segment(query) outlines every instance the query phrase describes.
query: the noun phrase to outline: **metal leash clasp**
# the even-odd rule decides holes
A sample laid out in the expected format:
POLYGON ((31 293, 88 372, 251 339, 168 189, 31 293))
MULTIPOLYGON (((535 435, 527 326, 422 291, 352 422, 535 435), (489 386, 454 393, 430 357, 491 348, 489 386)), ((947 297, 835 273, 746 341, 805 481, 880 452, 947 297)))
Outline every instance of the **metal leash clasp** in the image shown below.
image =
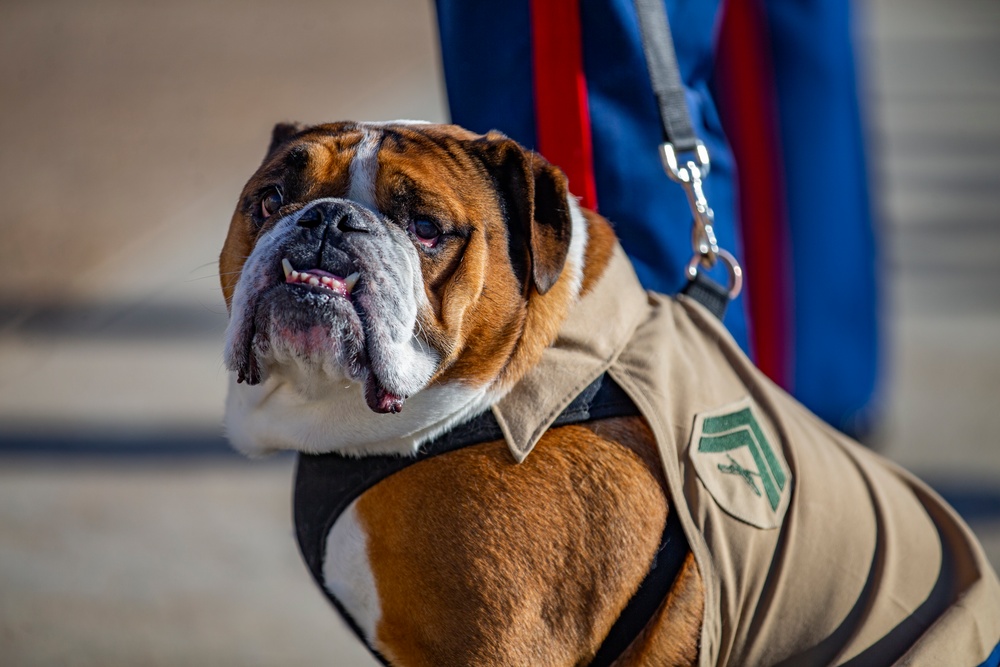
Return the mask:
POLYGON ((712 269, 720 257, 726 265, 729 275, 729 299, 734 299, 741 293, 743 278, 742 269, 733 255, 719 246, 714 231, 714 214, 708 203, 702 186, 704 178, 709 174, 711 165, 707 149, 699 139, 691 153, 691 158, 681 165, 674 145, 666 141, 660 145, 660 157, 666 174, 673 180, 682 186, 687 196, 693 214, 692 245, 694 255, 688 265, 687 272, 689 280, 695 280, 699 265, 707 269, 712 269))

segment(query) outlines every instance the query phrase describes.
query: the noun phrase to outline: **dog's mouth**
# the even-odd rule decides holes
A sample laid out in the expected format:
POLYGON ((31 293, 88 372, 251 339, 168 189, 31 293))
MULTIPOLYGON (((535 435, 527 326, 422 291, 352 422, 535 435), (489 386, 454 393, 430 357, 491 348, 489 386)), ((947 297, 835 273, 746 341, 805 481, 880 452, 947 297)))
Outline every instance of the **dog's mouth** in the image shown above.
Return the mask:
MULTIPOLYGON (((343 298, 352 303, 352 294, 360 277, 360 272, 355 271, 345 276, 340 276, 320 268, 308 268, 296 269, 289 258, 284 257, 281 262, 286 284, 296 289, 303 289, 324 297, 343 298)), ((371 410, 380 413, 399 413, 402 409, 405 398, 388 390, 377 377, 373 369, 369 368, 364 383, 364 396, 371 410)))
POLYGON ((331 293, 346 298, 350 301, 352 292, 360 276, 360 272, 354 272, 349 275, 342 277, 318 268, 304 269, 298 270, 293 267, 290 261, 286 256, 281 262, 286 284, 297 285, 317 290, 321 293, 331 293))

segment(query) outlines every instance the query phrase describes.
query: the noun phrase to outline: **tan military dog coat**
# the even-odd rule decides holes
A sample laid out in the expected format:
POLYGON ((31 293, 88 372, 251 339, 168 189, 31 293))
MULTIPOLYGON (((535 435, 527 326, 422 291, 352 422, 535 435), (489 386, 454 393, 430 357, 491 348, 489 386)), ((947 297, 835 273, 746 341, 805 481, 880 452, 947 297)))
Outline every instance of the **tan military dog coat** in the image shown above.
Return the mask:
POLYGON ((700 665, 847 664, 980 665, 1000 639, 1000 582, 969 529, 948 505, 923 483, 824 424, 757 370, 717 320, 695 302, 644 292, 619 247, 599 282, 573 309, 557 340, 534 369, 493 410, 515 457, 522 461, 557 414, 587 385, 605 370, 630 394, 656 434, 674 510, 678 513, 706 585, 700 665))

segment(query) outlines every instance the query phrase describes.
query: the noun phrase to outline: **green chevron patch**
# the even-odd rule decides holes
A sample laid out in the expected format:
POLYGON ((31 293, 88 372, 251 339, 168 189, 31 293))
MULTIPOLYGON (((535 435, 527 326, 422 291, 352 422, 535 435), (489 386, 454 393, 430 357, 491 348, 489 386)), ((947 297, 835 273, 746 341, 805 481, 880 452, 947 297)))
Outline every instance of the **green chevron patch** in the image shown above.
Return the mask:
POLYGON ((721 508, 738 519, 761 528, 774 528, 780 525, 787 507, 791 488, 791 473, 781 453, 780 444, 766 433, 758 416, 758 408, 748 399, 696 416, 689 453, 699 478, 721 508))

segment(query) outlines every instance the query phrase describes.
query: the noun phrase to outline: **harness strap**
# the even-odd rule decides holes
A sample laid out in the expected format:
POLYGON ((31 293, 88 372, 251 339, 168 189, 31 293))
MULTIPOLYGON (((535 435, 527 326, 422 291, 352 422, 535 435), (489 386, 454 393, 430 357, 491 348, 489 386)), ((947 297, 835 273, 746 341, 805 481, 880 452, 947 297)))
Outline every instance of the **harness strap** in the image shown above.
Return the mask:
MULTIPOLYGON (((336 520, 356 498, 382 480, 415 463, 472 445, 503 439, 503 433, 492 412, 488 411, 421 446, 414 456, 379 455, 354 458, 333 453, 316 455, 299 454, 294 488, 293 509, 297 540, 303 558, 314 580, 356 635, 383 665, 389 665, 386 659, 368 644, 362 632, 343 606, 325 587, 323 568, 327 537, 336 520)), ((671 512, 650 571, 612 628, 592 663, 592 667, 611 664, 648 623, 670 588, 689 549, 675 511, 671 512)), ((639 410, 624 391, 608 375, 603 374, 581 392, 553 422, 552 427, 580 423, 613 417, 640 416, 639 410)))
POLYGON ((618 618, 588 667, 608 667, 614 663, 650 622, 671 589, 690 549, 677 512, 670 511, 659 546, 650 569, 643 581, 618 618))
POLYGON ((704 272, 698 271, 694 278, 690 279, 680 292, 691 298, 703 306, 719 320, 723 320, 730 300, 728 289, 707 276, 704 272))

